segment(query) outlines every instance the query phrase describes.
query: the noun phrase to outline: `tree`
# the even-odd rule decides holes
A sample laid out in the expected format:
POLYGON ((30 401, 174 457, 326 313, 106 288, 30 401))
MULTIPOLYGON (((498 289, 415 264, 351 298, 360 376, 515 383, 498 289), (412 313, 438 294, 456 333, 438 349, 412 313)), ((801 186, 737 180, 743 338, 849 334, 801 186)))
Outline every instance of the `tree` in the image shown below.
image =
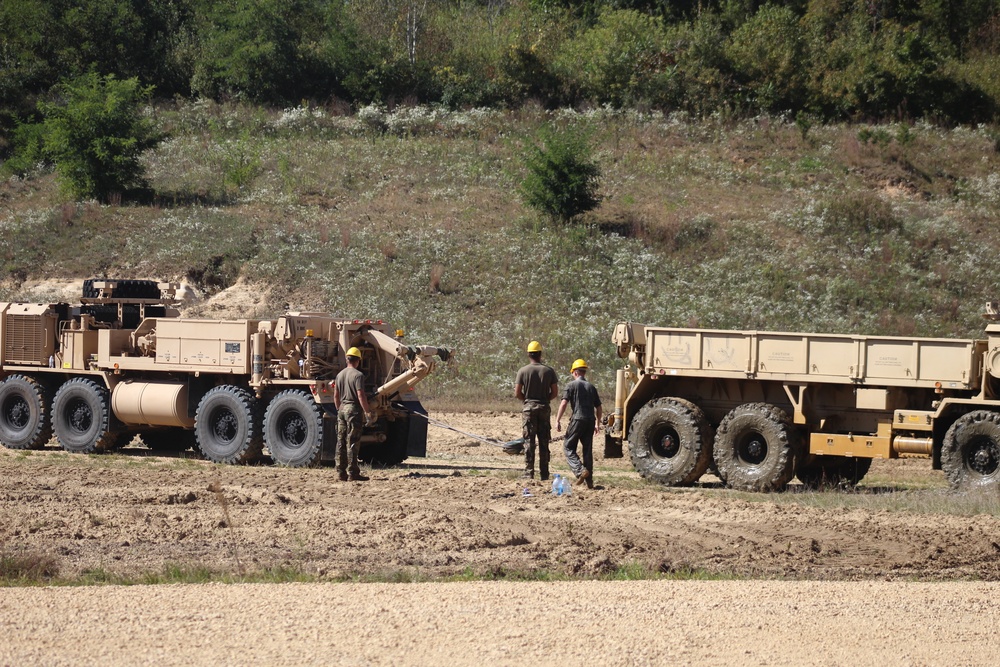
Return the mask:
POLYGON ((524 163, 528 172, 519 189, 526 205, 556 220, 567 222, 579 215, 597 207, 601 200, 598 190, 600 170, 592 158, 589 137, 580 130, 570 128, 559 131, 549 126, 543 126, 533 141, 526 148, 524 163))
POLYGON ((564 44, 555 63, 561 76, 580 97, 600 103, 609 102, 618 107, 640 101, 658 101, 659 92, 674 74, 664 50, 664 33, 658 20, 631 10, 601 12, 594 26, 564 44))
POLYGON ((79 198, 94 197, 106 202, 130 189, 145 185, 144 172, 140 159, 142 153, 158 144, 162 137, 157 133, 150 120, 141 114, 141 105, 151 96, 152 88, 140 86, 137 78, 118 81, 113 75, 102 76, 93 72, 57 85, 55 91, 60 99, 56 102, 40 102, 38 106, 43 115, 43 152, 54 164, 64 189, 73 196, 79 198))

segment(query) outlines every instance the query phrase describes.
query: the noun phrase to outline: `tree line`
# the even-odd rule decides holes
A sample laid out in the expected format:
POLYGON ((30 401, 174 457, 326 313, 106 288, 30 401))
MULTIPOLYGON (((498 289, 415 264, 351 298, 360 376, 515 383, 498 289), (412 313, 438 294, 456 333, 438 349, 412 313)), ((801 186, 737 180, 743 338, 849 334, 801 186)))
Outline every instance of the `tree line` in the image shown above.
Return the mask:
POLYGON ((945 123, 994 122, 1000 98, 1000 0, 584 0, 67 0, 0 0, 0 148, 9 148, 11 130, 74 78, 94 74, 130 80, 160 99, 202 97, 277 106, 307 103, 344 105, 429 103, 458 108, 482 106, 515 108, 528 103, 546 107, 608 105, 707 114, 789 113, 819 120, 925 118, 945 123))

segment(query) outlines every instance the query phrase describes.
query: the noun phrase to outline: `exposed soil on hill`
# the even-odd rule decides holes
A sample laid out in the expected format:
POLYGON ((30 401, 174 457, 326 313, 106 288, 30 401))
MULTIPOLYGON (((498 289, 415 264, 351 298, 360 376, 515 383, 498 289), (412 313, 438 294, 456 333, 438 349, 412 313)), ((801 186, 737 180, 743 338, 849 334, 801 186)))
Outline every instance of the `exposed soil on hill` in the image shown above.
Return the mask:
MULTIPOLYGON (((665 571, 692 569, 749 576, 836 579, 1000 579, 1000 519, 985 515, 966 517, 926 512, 847 509, 837 503, 772 503, 777 496, 739 494, 718 488, 714 476, 689 489, 665 489, 639 482, 627 459, 606 460, 597 452, 596 490, 576 489, 570 498, 551 496, 548 482, 520 480, 521 459, 453 431, 431 428, 428 459, 411 459, 399 468, 372 470, 369 483, 341 483, 332 468, 293 470, 269 466, 229 467, 198 460, 154 456, 135 444, 116 456, 68 455, 55 447, 27 454, 0 449, 0 542, 10 548, 54 556, 64 576, 95 569, 125 574, 160 570, 169 563, 235 571, 290 565, 324 578, 409 571, 432 577, 464 572, 503 574, 543 570, 568 574, 599 575, 633 563, 665 571)), ((453 414, 436 416, 463 430, 506 441, 518 436, 518 418, 512 414, 453 414)), ((861 494, 907 493, 889 486, 861 488, 861 494)), ((891 462, 884 466, 919 466, 934 476, 927 461, 891 462)), ((559 448, 554 453, 555 473, 568 470, 559 448)))

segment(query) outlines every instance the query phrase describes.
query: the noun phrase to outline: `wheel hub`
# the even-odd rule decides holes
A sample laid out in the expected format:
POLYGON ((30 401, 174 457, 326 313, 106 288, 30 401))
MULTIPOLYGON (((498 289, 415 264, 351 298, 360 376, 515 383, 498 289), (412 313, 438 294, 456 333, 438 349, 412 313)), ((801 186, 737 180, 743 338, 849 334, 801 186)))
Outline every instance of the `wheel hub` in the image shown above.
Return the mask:
POLYGON ((81 401, 77 401, 71 406, 68 420, 71 427, 78 432, 85 432, 89 430, 93 421, 93 416, 89 405, 81 401))
POLYGON ((738 451, 739 457, 744 461, 753 465, 761 464, 767 458, 767 442, 761 434, 757 433, 752 433, 745 438, 739 446, 738 451))
POLYGON ((677 456, 680 450, 680 440, 677 434, 673 429, 669 429, 661 435, 659 439, 653 439, 654 445, 652 449, 655 456, 664 459, 669 459, 677 456))
POLYGON ((1000 448, 997 443, 990 439, 985 439, 976 443, 970 454, 969 460, 969 464, 972 469, 979 474, 985 476, 992 474, 1000 467, 1000 448))
POLYGON ((307 428, 304 420, 299 415, 295 414, 286 417, 282 420, 281 429, 285 443, 296 447, 300 446, 305 442, 307 435, 307 428))
POLYGON ((24 428, 28 423, 30 415, 30 409, 27 403, 22 399, 16 399, 10 403, 5 411, 6 415, 6 422, 18 429, 24 428))
POLYGON ((228 411, 225 411, 218 416, 214 423, 213 431, 216 437, 223 442, 230 443, 235 439, 238 428, 237 420, 234 414, 228 411))

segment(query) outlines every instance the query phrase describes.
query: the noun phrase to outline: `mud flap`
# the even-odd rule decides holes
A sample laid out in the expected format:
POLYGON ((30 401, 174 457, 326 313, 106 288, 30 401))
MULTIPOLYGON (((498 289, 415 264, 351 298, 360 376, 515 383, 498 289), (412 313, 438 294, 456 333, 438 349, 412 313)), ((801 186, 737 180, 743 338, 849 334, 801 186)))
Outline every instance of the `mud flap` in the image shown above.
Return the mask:
POLYGON ((336 462, 337 430, 337 413, 333 408, 332 404, 321 404, 323 409, 321 462, 333 464, 336 462))
POLYGON ((605 434, 604 454, 604 458, 623 458, 623 448, 622 441, 607 434, 605 434))
POLYGON ((419 401, 414 400, 412 401, 403 401, 402 405, 407 411, 425 416, 423 417, 409 416, 407 420, 408 422, 408 433, 406 449, 407 456, 425 457, 427 449, 427 440, 428 422, 426 418, 427 413, 419 401))

